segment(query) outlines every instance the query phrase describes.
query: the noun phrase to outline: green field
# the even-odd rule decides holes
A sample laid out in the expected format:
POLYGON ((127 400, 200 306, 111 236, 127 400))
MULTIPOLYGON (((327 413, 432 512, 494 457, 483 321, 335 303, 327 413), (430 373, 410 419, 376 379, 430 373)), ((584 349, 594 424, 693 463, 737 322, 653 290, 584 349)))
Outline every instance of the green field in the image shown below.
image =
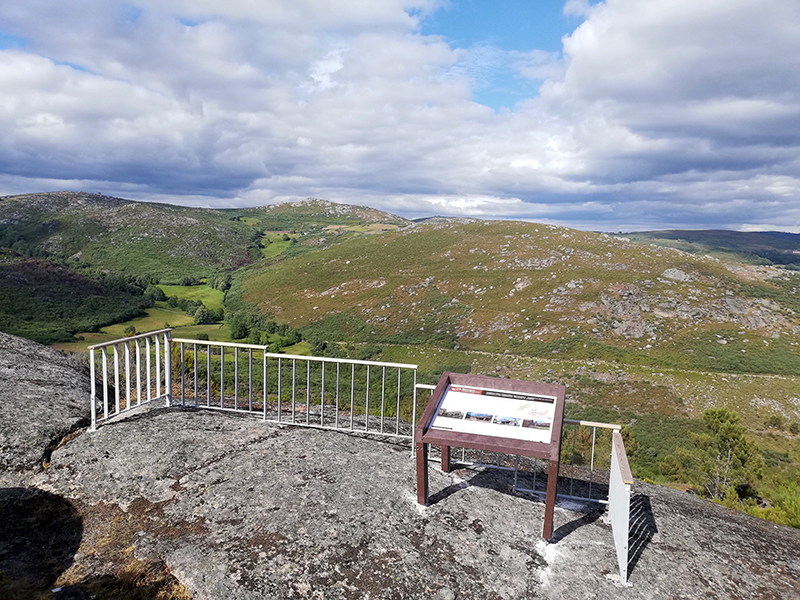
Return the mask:
POLYGON ((292 244, 291 239, 295 239, 297 239, 298 235, 290 235, 285 232, 264 232, 261 239, 263 246, 261 250, 263 258, 268 259, 273 258, 281 254, 292 244), (286 233, 291 238, 290 240, 283 240, 283 235, 286 233))
POLYGON ((189 300, 202 302, 208 309, 215 310, 223 308, 223 303, 224 293, 205 284, 200 285, 187 286, 173 285, 158 285, 168 297, 176 297, 180 299, 184 298, 189 300))
POLYGON ((157 307, 146 309, 146 315, 121 323, 106 327, 95 333, 89 332, 75 335, 85 338, 81 341, 53 344, 54 348, 64 351, 73 352, 84 352, 90 345, 102 343, 126 337, 125 329, 131 326, 135 327, 137 333, 141 333, 171 327, 179 327, 189 325, 192 321, 192 317, 176 309, 157 307))

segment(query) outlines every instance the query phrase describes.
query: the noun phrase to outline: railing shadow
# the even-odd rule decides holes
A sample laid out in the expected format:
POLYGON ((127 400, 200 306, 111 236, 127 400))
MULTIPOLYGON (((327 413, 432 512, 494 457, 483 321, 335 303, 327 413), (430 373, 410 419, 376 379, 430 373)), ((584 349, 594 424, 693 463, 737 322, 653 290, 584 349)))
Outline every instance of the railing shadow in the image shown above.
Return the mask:
MULTIPOLYGON (((514 477, 512 472, 487 468, 474 472, 474 475, 462 481, 450 485, 429 496, 428 501, 429 505, 435 504, 469 487, 480 487, 493 490, 504 494, 527 499, 532 502, 544 503, 545 488, 534 493, 522 491, 514 491, 514 477)), ((569 505, 569 509, 583 516, 563 525, 554 531, 550 543, 557 543, 582 526, 590 524, 598 520, 604 511, 603 507, 588 500, 584 502, 576 499, 565 500, 569 505)), ((556 505, 562 504, 560 499, 556 505)))
POLYGON ((629 523, 628 552, 628 577, 638 563, 645 549, 658 531, 651 505, 649 496, 638 494, 631 498, 629 523))

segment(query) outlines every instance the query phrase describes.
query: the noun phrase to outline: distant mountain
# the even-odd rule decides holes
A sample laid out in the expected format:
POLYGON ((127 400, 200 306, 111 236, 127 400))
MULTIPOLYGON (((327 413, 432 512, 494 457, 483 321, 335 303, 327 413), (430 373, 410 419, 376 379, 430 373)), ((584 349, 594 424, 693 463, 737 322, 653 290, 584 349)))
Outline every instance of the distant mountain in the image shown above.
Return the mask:
POLYGON ((751 264, 771 264, 792 266, 800 269, 800 234, 781 232, 742 232, 723 230, 664 230, 662 231, 648 231, 620 234, 631 240, 668 246, 696 254, 711 254, 727 260, 733 260, 751 264))
POLYGON ((357 226, 384 223, 396 226, 406 224, 404 219, 372 209, 337 204, 316 199, 249 209, 212 210, 126 200, 102 195, 77 192, 52 192, 0 197, 0 247, 10 247, 22 253, 55 260, 67 265, 94 267, 127 274, 153 276, 163 282, 177 282, 184 278, 201 278, 219 271, 233 270, 261 258, 262 235, 269 230, 295 230, 321 235, 329 225, 357 226))

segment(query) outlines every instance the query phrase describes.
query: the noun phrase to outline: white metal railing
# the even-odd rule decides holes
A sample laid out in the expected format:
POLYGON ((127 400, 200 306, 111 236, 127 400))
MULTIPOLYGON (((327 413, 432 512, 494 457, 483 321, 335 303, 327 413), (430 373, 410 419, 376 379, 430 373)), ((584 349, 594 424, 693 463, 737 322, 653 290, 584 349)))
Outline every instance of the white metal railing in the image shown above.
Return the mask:
POLYGON ((95 430, 98 424, 144 404, 163 399, 169 406, 172 390, 171 376, 170 327, 117 340, 90 346, 91 394, 91 431, 95 430), (99 398, 97 393, 98 369, 102 375, 101 383, 102 391, 99 398), (112 380, 109 372, 113 368, 112 380))
POLYGON ((263 420, 317 428, 356 431, 411 439, 416 418, 417 365, 397 363, 269 353, 266 346, 176 338, 171 341, 178 346, 172 365, 177 392, 173 401, 183 404, 217 410, 259 414, 263 420))
MULTIPOLYGON (((92 378, 92 429, 114 417, 144 404, 163 399, 166 403, 258 415, 265 421, 328 429, 358 431, 412 439, 418 411, 425 404, 418 401, 420 392, 432 393, 436 386, 417 382, 417 365, 410 364, 269 353, 266 346, 240 343, 171 338, 168 328, 89 347, 92 378), (98 370, 101 374, 102 394, 97 393, 98 370)), ((565 419, 562 434, 562 450, 558 496, 563 499, 587 500, 607 504, 611 453, 596 453, 597 443, 603 443, 609 432, 619 430, 621 425, 565 419)), ((546 488, 546 468, 536 459, 461 449, 460 458, 455 447, 452 458, 463 465, 500 469, 514 472, 513 491, 543 495, 546 488), (494 462, 487 460, 487 454, 494 455, 494 462)))
POLYGON ((609 496, 608 509, 612 527, 615 546, 622 582, 627 583, 628 568, 629 528, 631 489, 633 479, 628 462, 622 437, 618 431, 613 431, 611 470, 609 488, 609 496))

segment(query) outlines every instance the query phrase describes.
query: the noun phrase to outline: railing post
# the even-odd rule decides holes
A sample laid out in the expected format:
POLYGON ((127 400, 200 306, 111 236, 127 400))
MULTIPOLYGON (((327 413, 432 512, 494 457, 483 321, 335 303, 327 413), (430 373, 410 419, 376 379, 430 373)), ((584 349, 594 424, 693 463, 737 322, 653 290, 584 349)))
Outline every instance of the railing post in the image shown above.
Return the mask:
POLYGON ((90 431, 96 431, 96 363, 95 350, 93 347, 90 351, 90 357, 91 399, 91 424, 90 431))
POLYGON ((170 333, 168 330, 164 335, 164 357, 166 363, 165 368, 165 386, 166 406, 169 407, 172 401, 172 367, 171 352, 170 333))

